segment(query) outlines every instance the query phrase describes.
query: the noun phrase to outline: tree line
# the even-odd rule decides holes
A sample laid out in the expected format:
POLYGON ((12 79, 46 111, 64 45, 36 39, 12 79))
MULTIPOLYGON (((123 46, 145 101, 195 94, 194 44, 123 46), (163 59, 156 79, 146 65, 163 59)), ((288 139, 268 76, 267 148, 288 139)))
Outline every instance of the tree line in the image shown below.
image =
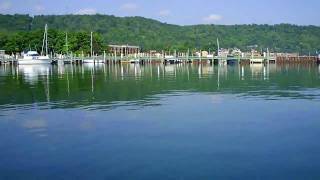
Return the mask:
MULTIPOLYGON (((85 32, 81 31, 77 32, 65 32, 65 31, 49 29, 48 34, 48 46, 49 52, 60 54, 75 53, 79 54, 83 53, 85 54, 89 54, 91 50, 91 40, 90 32, 85 32), (67 35, 67 40, 65 39, 67 35)), ((32 50, 40 52, 42 48, 43 42, 43 30, 36 30, 34 31, 26 31, 14 33, 4 33, 0 32, 0 49, 4 49, 8 54, 17 53, 25 51, 32 50)), ((106 49, 105 45, 102 41, 102 36, 97 33, 93 33, 93 51, 96 53, 102 53, 106 49)))
POLYGON ((45 24, 49 25, 49 47, 53 52, 62 53, 66 51, 65 40, 65 34, 68 33, 69 45, 69 50, 75 52, 85 51, 84 53, 90 52, 90 31, 94 31, 94 49, 97 53, 106 50, 107 44, 120 44, 139 45, 144 51, 153 50, 176 50, 185 51, 188 49, 216 50, 216 38, 220 39, 220 47, 227 48, 239 48, 242 50, 250 50, 251 47, 257 47, 258 50, 268 48, 272 51, 279 52, 297 52, 303 54, 314 54, 320 50, 320 27, 316 26, 300 26, 288 24, 270 25, 203 25, 181 26, 164 23, 154 20, 141 17, 118 17, 106 15, 40 15, 32 17, 28 15, 0 15, 0 49, 4 49, 8 52, 20 52, 27 49, 33 49, 37 50, 41 49, 42 41, 42 35, 45 24))

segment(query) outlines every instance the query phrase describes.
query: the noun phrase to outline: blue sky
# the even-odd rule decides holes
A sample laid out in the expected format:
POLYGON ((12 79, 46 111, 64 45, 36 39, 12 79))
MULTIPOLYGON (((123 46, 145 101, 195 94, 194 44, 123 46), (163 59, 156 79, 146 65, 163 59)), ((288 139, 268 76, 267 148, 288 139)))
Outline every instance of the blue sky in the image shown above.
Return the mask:
POLYGON ((119 16, 141 16, 154 19, 173 24, 185 25, 196 24, 272 24, 287 23, 303 25, 315 25, 320 26, 320 0, 230 0, 226 1, 220 0, 95 0, 97 1, 89 0, 0 0, 0 14, 9 14, 20 13, 36 15, 37 14, 93 14, 98 13, 119 16))

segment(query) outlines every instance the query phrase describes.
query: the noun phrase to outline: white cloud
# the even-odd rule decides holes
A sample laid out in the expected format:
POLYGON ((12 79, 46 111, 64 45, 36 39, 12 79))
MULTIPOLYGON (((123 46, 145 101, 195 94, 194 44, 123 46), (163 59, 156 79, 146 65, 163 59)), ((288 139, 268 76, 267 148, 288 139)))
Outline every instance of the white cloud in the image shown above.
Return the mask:
POLYGON ((4 2, 0 2, 0 10, 2 11, 9 10, 10 9, 12 5, 11 2, 7 1, 2 1, 4 2))
POLYGON ((169 10, 162 10, 159 12, 159 16, 165 17, 170 15, 171 13, 171 11, 169 10))
POLYGON ((122 10, 130 11, 134 11, 134 10, 138 9, 138 5, 134 3, 127 3, 123 4, 120 8, 122 10))
POLYGON ((223 17, 220 15, 215 14, 211 14, 208 16, 203 18, 203 21, 207 23, 214 23, 218 21, 222 20, 223 17))
POLYGON ((97 13, 96 9, 90 8, 83 8, 85 9, 81 9, 77 12, 76 13, 76 14, 83 15, 92 15, 97 13))
POLYGON ((45 11, 45 7, 43 5, 37 4, 39 5, 35 5, 34 9, 38 12, 40 12, 45 11))

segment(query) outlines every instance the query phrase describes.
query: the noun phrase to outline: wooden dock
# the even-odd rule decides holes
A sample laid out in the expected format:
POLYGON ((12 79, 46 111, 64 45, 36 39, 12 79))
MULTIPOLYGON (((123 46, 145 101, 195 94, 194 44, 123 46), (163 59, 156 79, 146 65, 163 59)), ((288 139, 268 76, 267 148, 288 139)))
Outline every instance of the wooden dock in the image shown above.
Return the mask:
MULTIPOLYGON (((234 57, 204 56, 200 56, 188 55, 184 54, 175 56, 173 55, 168 55, 158 56, 146 54, 142 54, 126 56, 120 56, 110 55, 103 54, 105 55, 90 57, 70 57, 62 59, 55 58, 51 58, 52 64, 80 64, 88 62, 95 63, 115 64, 126 63, 138 63, 142 64, 157 63, 169 64, 188 63, 199 63, 222 64, 239 64, 272 63, 315 63, 319 62, 319 57, 313 56, 286 57, 234 57)), ((0 58, 0 64, 17 64, 18 59, 14 58, 0 58)))
POLYGON ((304 56, 290 57, 286 57, 280 56, 282 57, 277 57, 277 62, 282 64, 287 63, 319 63, 319 57, 315 56, 304 56))
POLYGON ((17 63, 17 59, 13 58, 1 58, 0 56, 0 65, 5 64, 16 64, 17 63))

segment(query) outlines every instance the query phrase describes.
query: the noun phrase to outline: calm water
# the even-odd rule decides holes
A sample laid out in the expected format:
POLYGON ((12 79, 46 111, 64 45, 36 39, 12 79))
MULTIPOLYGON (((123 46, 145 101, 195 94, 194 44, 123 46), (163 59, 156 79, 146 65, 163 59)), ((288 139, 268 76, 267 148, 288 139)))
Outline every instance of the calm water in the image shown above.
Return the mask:
POLYGON ((149 65, 143 66, 129 64, 121 66, 90 65, 76 66, 69 65, 61 66, 0 66, 0 179, 162 179, 320 179, 320 68, 315 65, 226 66, 192 65, 149 65))

